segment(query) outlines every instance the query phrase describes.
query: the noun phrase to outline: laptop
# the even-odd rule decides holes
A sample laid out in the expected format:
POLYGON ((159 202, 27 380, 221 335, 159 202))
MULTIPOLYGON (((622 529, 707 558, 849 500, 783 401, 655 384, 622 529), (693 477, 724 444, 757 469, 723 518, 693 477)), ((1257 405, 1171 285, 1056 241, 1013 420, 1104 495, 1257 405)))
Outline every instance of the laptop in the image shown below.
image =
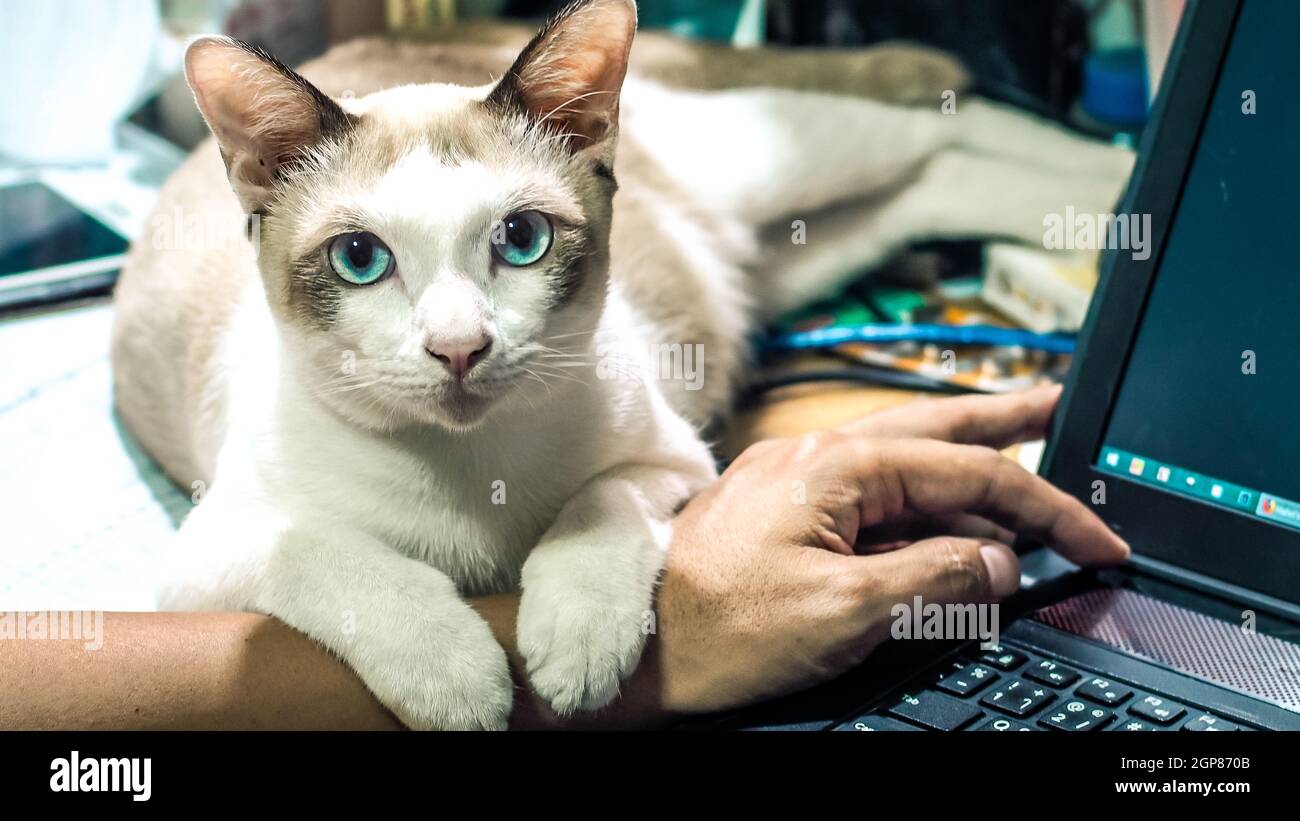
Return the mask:
POLYGON ((1129 566, 1101 571, 1079 571, 1036 544, 1018 545, 1027 588, 1001 607, 999 642, 890 641, 860 668, 821 688, 722 718, 714 726, 750 729, 1122 732, 1300 729, 1300 438, 1293 426, 1300 399, 1300 249, 1300 108, 1290 102, 1300 78, 1293 37, 1300 28, 1300 4, 1285 0, 1201 0, 1187 9, 1121 214, 1150 216, 1150 254, 1110 247, 1039 472, 1087 503, 1135 548, 1129 566))

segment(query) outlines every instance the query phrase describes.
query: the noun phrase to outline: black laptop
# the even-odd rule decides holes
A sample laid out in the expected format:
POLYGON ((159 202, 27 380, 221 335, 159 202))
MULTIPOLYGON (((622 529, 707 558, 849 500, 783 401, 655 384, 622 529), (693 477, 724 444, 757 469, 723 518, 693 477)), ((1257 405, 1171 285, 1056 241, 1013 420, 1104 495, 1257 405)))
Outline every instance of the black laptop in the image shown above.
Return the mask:
POLYGON ((1031 585, 1002 608, 1000 644, 892 641, 861 668, 824 687, 722 719, 720 725, 746 729, 1124 732, 1300 729, 1300 312, 1300 108, 1292 99, 1300 85, 1300 4, 1291 0, 1203 0, 1188 7, 1122 213, 1152 216, 1150 255, 1110 249, 1041 469, 1052 482, 1087 502, 1134 547, 1130 566, 1095 573, 1076 570, 1036 545, 1021 545, 1023 570, 1031 585))

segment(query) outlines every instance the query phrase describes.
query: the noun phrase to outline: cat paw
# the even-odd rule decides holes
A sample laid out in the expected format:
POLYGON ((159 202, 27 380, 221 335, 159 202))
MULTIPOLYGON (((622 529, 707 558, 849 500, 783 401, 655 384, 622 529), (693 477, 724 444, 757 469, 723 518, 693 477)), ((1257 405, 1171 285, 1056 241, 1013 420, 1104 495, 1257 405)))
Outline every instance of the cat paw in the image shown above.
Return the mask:
POLYGON ((394 665, 383 675, 366 677, 379 698, 408 728, 422 730, 505 730, 512 707, 513 684, 506 655, 484 622, 479 619, 452 627, 445 624, 435 627, 446 636, 456 633, 450 647, 442 641, 435 646, 415 646, 405 664, 394 665), (375 678, 388 679, 381 684, 375 678))
POLYGON ((578 711, 593 711, 606 705, 617 695, 620 682, 635 670, 646 641, 643 610, 611 602, 609 597, 581 597, 570 590, 550 591, 543 587, 524 590, 518 618, 518 643, 533 690, 546 701, 557 714, 566 715, 578 711))

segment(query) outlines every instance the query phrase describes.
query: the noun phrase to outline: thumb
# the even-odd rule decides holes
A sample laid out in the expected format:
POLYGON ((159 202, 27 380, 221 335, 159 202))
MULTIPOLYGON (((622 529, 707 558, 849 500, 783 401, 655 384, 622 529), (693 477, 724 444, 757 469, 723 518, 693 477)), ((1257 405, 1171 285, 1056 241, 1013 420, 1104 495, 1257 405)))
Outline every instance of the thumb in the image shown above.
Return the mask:
POLYGON ((954 604, 991 602, 1008 596, 1020 586, 1018 560, 1009 546, 993 540, 942 536, 919 541, 895 551, 860 558, 861 571, 870 575, 885 604, 910 601, 918 595, 927 603, 954 604))

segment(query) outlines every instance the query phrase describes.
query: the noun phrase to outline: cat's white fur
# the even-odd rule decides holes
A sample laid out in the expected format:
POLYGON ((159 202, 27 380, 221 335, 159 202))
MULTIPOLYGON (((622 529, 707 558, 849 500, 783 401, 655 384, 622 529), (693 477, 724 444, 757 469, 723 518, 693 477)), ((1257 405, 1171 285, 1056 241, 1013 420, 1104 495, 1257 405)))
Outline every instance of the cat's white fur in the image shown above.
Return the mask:
MULTIPOLYGON (((450 419, 434 404, 352 376, 334 385, 319 378, 343 353, 293 321, 277 285, 264 285, 251 251, 204 256, 139 249, 121 284, 114 352, 119 401, 128 424, 177 479, 212 483, 181 529, 163 607, 252 610, 274 614, 345 660, 382 702, 410 727, 500 728, 510 712, 512 685, 505 655, 463 595, 523 588, 517 639, 532 687, 559 711, 599 708, 640 659, 674 511, 715 476, 712 457, 696 431, 726 409, 754 320, 802 303, 916 239, 995 234, 1038 242, 1043 215, 1071 203, 1101 211, 1113 205, 1131 158, 975 100, 956 113, 894 107, 867 100, 771 89, 689 92, 629 78, 624 87, 608 292, 594 307, 544 329, 544 288, 443 270, 472 271, 483 240, 469 222, 506 211, 520 186, 542 189, 554 209, 581 210, 592 192, 575 188, 564 159, 451 162, 428 151, 402 149, 343 189, 324 172, 279 203, 296 214, 293 234, 264 241, 263 268, 298 254, 339 229, 312 221, 341 209, 360 212, 402 261, 403 288, 350 293, 333 321, 414 362, 423 336, 468 322, 521 345, 541 337, 564 351, 540 380, 520 378, 473 419, 450 419), (661 343, 705 344, 704 391, 656 371, 647 351, 661 343), (148 277, 216 275, 229 267, 239 273, 208 306, 200 286, 148 277), (808 246, 788 244, 790 220, 807 220, 808 246), (765 228, 787 241, 764 244, 765 228), (390 394, 361 402, 373 388, 390 394)), ((404 87, 342 102, 346 109, 398 131, 456 118, 491 90, 431 85, 404 87)), ((355 361, 378 381, 413 383, 413 369, 389 374, 373 350, 355 361)), ((626 0, 594 0, 580 14, 630 16, 626 0)), ((210 188, 220 167, 210 146, 190 160, 201 172, 210 188)), ((197 202, 192 190, 178 182, 164 200, 197 202)), ((437 378, 423 375, 415 388, 429 392, 437 378)), ((238 213, 228 194, 220 208, 238 213)))

